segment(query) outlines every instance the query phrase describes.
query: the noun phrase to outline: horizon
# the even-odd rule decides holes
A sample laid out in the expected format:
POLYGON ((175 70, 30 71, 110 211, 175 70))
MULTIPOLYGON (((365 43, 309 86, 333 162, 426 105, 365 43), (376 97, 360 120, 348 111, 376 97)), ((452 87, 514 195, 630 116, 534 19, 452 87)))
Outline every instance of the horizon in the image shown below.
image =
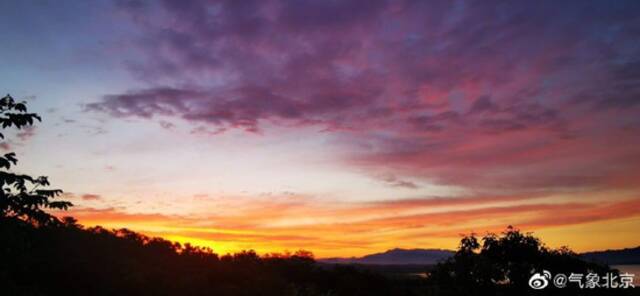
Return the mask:
POLYGON ((640 247, 640 108, 640 48, 638 42, 640 2, 588 3, 581 1, 524 3, 375 1, 366 2, 196 1, 185 3, 170 1, 101 0, 89 3, 82 1, 0 2, 4 16, 0 21, 2 67, 0 90, 28 103, 29 110, 44 118, 29 129, 2 131, 1 153, 16 152, 19 162, 15 171, 44 175, 76 206, 55 215, 76 217, 81 225, 128 229, 182 243, 208 247, 221 254, 253 249, 260 254, 308 249, 318 258, 359 257, 392 249, 456 249, 462 234, 502 231, 509 225, 538 236, 550 247, 567 246, 578 253, 640 247))

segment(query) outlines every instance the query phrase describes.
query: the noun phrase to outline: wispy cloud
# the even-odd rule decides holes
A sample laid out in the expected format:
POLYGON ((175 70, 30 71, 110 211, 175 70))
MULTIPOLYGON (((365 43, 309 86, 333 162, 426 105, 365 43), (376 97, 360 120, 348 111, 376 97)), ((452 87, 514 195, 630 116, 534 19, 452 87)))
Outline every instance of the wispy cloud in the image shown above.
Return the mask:
MULTIPOLYGON (((540 3, 524 5, 475 2, 433 4, 408 1, 393 2, 377 1, 361 5, 354 1, 307 4, 265 1, 244 3, 195 1, 185 5, 171 2, 146 4, 124 1, 119 5, 146 34, 138 47, 148 58, 130 63, 132 72, 156 86, 103 96, 102 100, 87 105, 88 110, 107 112, 113 116, 151 118, 158 115, 178 118, 198 124, 197 130, 213 136, 235 128, 258 133, 265 122, 294 126, 320 125, 353 146, 352 165, 386 167, 394 174, 460 186, 504 187, 509 190, 534 190, 557 187, 579 188, 605 186, 624 175, 638 175, 638 150, 630 148, 638 144, 632 135, 639 130, 637 72, 633 70, 639 51, 631 43, 639 26, 629 7, 579 3, 540 3)), ((416 184, 399 181, 396 185, 409 188, 416 184)))
POLYGON ((535 230, 547 227, 565 227, 598 221, 604 223, 615 220, 638 216, 636 209, 640 206, 640 202, 636 197, 607 202, 551 199, 542 197, 506 196, 497 197, 481 196, 472 196, 465 198, 431 198, 369 203, 338 203, 324 204, 308 200, 301 202, 282 200, 245 203, 235 203, 231 212, 222 212, 182 215, 130 212, 124 209, 106 208, 102 209, 84 208, 73 209, 71 214, 87 225, 103 225, 109 227, 129 227, 149 234, 194 241, 217 248, 223 252, 249 247, 270 250, 298 248, 302 246, 322 254, 339 254, 350 248, 359 248, 361 252, 371 249, 396 247, 400 242, 414 245, 428 239, 443 239, 453 248, 460 233, 498 231, 510 224, 515 224, 526 230, 535 230))
MULTIPOLYGON (((264 130, 275 127, 321 131, 326 143, 344 148, 338 156, 342 170, 355 170, 398 192, 417 192, 410 198, 388 197, 385 201, 350 203, 264 202, 255 207, 239 206, 244 213, 210 215, 197 223, 203 227, 225 227, 233 231, 255 231, 279 241, 307 242, 310 236, 320 244, 345 247, 347 240, 360 240, 361 245, 378 246, 384 243, 374 235, 393 241, 424 235, 443 236, 469 228, 470 223, 489 230, 505 223, 539 227, 557 227, 631 216, 639 198, 625 195, 629 192, 638 192, 640 172, 640 83, 638 35, 637 1, 619 1, 614 5, 586 2, 553 2, 509 3, 489 1, 438 2, 424 1, 324 1, 303 3, 294 1, 204 1, 174 2, 117 1, 119 10, 141 34, 132 49, 141 55, 126 61, 129 72, 139 79, 140 87, 104 95, 86 106, 87 111, 104 113, 116 118, 137 118, 160 123, 161 128, 172 129, 177 122, 191 124, 191 134, 214 138, 236 130, 246 131, 245 137, 265 135, 264 130), (431 184, 461 188, 460 196, 421 197, 431 184), (601 194, 601 205, 580 194, 601 194)), ((196 231, 169 231, 173 236, 186 235, 225 240, 233 235, 207 232, 202 228, 196 231)), ((247 240, 257 242, 258 233, 247 240)))

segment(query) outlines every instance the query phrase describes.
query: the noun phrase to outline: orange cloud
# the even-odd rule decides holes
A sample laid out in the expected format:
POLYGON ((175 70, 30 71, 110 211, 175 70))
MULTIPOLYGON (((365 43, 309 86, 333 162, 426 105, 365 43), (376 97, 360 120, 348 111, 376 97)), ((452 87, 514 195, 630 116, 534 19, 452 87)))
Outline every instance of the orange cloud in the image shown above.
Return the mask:
MULTIPOLYGON (((248 204, 229 213, 216 215, 195 215, 185 216, 154 213, 131 213, 112 208, 99 209, 85 208, 74 209, 69 213, 85 225, 100 225, 112 228, 126 227, 146 234, 159 236, 174 240, 212 247, 215 251, 223 253, 252 248, 262 252, 302 249, 311 250, 321 257, 360 255, 395 247, 427 247, 452 248, 456 246, 460 234, 469 232, 500 231, 507 225, 512 224, 527 230, 563 229, 600 221, 604 223, 621 219, 640 217, 640 198, 613 200, 609 202, 579 201, 572 200, 547 202, 542 195, 529 198, 522 196, 503 196, 499 197, 481 197, 418 199, 370 203, 324 204, 295 201, 263 201, 257 204, 248 204)), ((582 242, 558 241, 556 236, 555 244, 588 246, 582 242)), ((640 240, 629 243, 640 244, 640 240)))

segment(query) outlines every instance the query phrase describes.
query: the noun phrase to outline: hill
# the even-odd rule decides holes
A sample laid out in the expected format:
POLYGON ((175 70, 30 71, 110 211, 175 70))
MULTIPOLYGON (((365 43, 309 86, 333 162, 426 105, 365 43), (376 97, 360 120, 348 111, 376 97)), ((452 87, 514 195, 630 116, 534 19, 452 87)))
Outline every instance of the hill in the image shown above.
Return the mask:
MULTIPOLYGON (((376 253, 359 257, 342 258, 340 257, 320 259, 317 261, 328 264, 349 264, 372 265, 432 265, 450 258, 455 252, 451 250, 435 249, 407 249, 395 248, 380 253, 376 253)), ((614 250, 609 250, 581 253, 580 256, 589 261, 604 263, 611 265, 617 265, 640 264, 640 245, 639 247, 614 250)))
POLYGON ((584 253, 580 255, 587 260, 603 263, 610 265, 621 265, 636 264, 640 264, 640 246, 633 248, 628 248, 616 250, 610 250, 590 252, 584 253))
POLYGON ((328 258, 319 260, 320 262, 338 264, 354 264, 377 265, 432 265, 447 259, 453 255, 455 251, 438 249, 406 249, 396 248, 384 252, 367 255, 362 257, 340 258, 328 258))

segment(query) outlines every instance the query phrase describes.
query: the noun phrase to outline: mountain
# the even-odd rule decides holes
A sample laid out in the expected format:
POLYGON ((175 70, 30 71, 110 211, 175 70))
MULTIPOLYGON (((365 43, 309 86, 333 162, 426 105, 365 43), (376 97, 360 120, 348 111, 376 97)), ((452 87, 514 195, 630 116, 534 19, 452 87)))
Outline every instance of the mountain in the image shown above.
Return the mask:
POLYGON ((599 251, 583 253, 581 255, 584 259, 597 262, 605 263, 611 265, 639 264, 640 264, 640 245, 639 247, 622 249, 616 250, 611 250, 599 251))
MULTIPOLYGON (((341 258, 328 258, 318 260, 321 262, 331 264, 352 264, 375 265, 430 265, 435 264, 452 256, 455 251, 438 249, 405 249, 395 248, 385 252, 372 254, 361 257, 341 258)), ((632 248, 589 252, 580 254, 580 256, 587 260, 604 263, 611 265, 640 264, 640 247, 632 248)))
POLYGON ((404 249, 396 248, 385 252, 372 254, 361 257, 341 258, 330 258, 318 260, 321 261, 319 262, 337 264, 356 264, 379 265, 428 265, 435 264, 450 257, 454 254, 454 251, 437 249, 404 249))

